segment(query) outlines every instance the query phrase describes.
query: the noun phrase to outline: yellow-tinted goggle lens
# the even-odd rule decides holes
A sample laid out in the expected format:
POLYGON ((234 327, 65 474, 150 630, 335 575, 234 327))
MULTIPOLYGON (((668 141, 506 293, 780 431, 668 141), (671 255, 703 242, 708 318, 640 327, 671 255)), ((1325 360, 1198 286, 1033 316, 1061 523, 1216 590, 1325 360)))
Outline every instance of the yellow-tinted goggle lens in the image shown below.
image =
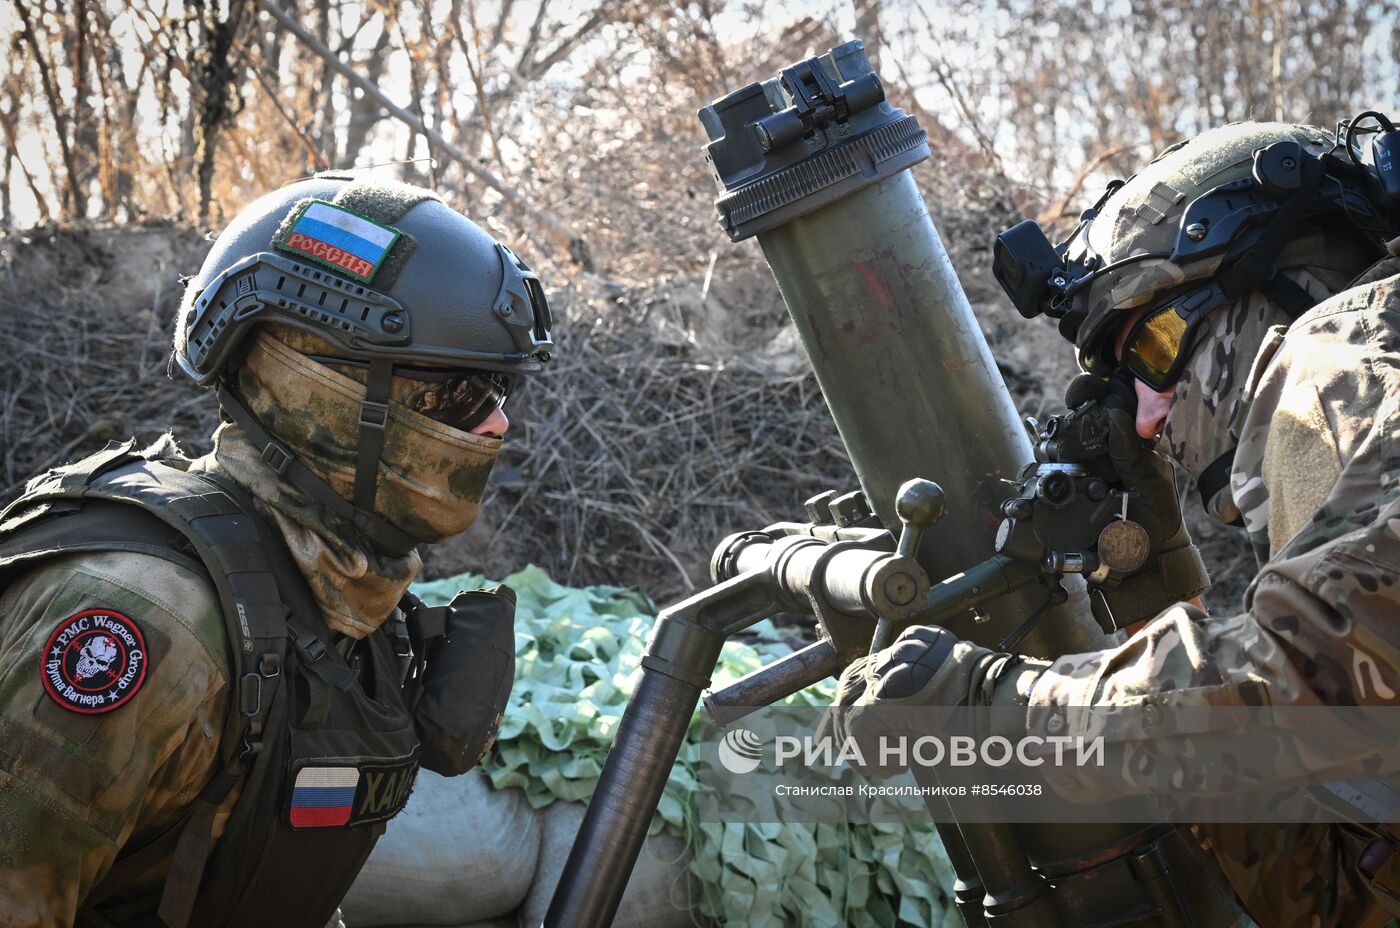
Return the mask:
POLYGON ((1168 306, 1156 311, 1140 322, 1123 347, 1123 360, 1130 370, 1145 380, 1155 384, 1165 381, 1181 351, 1188 327, 1186 321, 1175 310, 1175 306, 1168 306))

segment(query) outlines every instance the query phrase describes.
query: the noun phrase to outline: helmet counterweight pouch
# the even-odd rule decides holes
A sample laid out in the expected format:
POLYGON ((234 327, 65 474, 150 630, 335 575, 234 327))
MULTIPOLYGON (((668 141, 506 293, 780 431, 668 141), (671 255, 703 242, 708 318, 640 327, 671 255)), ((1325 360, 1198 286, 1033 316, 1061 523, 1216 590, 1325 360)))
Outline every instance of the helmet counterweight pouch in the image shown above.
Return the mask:
POLYGON ((510 587, 502 585, 491 590, 459 592, 447 606, 429 607, 411 602, 405 610, 415 650, 421 656, 413 671, 418 689, 412 712, 421 744, 420 765, 443 776, 457 776, 473 768, 493 745, 514 681, 515 659, 514 617, 517 597, 510 587))

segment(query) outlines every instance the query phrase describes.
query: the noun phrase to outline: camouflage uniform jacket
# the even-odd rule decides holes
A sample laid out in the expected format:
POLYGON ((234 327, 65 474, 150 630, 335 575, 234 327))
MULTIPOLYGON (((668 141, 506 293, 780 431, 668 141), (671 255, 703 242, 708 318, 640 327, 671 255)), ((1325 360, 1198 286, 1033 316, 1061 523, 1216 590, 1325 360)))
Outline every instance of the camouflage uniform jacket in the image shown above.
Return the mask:
MULTIPOLYGON (((1072 733, 1084 723, 1086 706, 1350 705, 1389 705, 1400 701, 1400 391, 1400 257, 1378 264, 1354 286, 1312 309, 1286 331, 1275 329, 1256 357, 1245 392, 1249 405, 1232 475, 1232 489, 1262 565, 1239 613, 1205 616, 1185 603, 1167 610, 1116 649, 1063 657, 1053 662, 1031 692, 1028 721, 1032 734, 1072 733)), ((1384 923, 1353 871, 1356 852, 1336 826, 1219 826, 1192 826, 1207 841, 1239 895, 1262 926, 1358 926, 1384 923)), ((1171 763, 1114 766, 1110 777, 1056 784, 1070 798, 1101 800, 1107 794, 1146 791, 1161 785, 1190 754, 1188 734, 1152 731, 1153 712, 1141 712, 1116 733, 1126 754, 1155 756, 1171 763)), ((1308 771, 1274 770, 1281 782, 1308 771)))
MULTIPOLYGON (((124 846, 137 844, 167 828, 191 804, 213 771, 225 718, 229 671, 225 630, 217 597, 208 578, 157 556, 132 552, 78 553, 54 558, 22 574, 0 595, 0 926, 67 926, 124 846), (146 646, 147 675, 126 703, 103 713, 82 714, 61 704, 45 690, 41 657, 52 633, 70 617, 87 610, 105 610, 127 618, 139 628, 146 646)), ((147 886, 158 884, 164 872, 152 872, 147 886)))

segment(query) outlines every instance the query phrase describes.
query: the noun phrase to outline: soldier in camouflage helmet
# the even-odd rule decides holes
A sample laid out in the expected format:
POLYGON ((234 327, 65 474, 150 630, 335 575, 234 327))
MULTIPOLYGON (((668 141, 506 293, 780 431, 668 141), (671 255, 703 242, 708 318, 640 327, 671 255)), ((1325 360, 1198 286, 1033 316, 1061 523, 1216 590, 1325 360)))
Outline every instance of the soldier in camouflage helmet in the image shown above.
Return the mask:
POLYGON ((422 608, 406 592, 422 565, 415 546, 447 539, 471 525, 508 421, 500 408, 517 377, 542 369, 552 347, 549 312, 537 279, 513 254, 427 189, 326 175, 272 192, 243 211, 217 240, 179 310, 172 367, 217 391, 225 418, 206 458, 182 458, 169 436, 143 453, 126 444, 33 480, 0 529, 0 925, 325 925, 386 821, 404 804, 419 764, 453 774, 476 762, 495 730, 513 669, 512 600, 492 599, 485 609, 497 623, 485 639, 460 622, 467 612, 422 608), (485 716, 455 756, 444 758, 442 726, 421 719, 438 665, 485 678, 485 716), (456 644, 482 653, 449 653, 445 627, 456 644))
MULTIPOLYGON (((1342 143, 1312 127, 1246 123, 1211 131, 1166 151, 1141 173, 1111 189, 1052 260, 1042 248, 1062 333, 1075 341, 1085 370, 1133 377, 1137 413, 1117 413, 1117 464, 1133 469, 1155 457, 1154 441, 1194 478, 1210 515, 1246 529, 1260 566, 1244 602, 1208 615, 1191 602, 1169 607, 1116 648, 1044 661, 1021 659, 955 640, 942 628, 912 628, 888 650, 854 663, 843 675, 838 700, 856 708, 843 723, 859 738, 865 707, 884 705, 1024 704, 1030 735, 1074 734, 1084 707, 1143 706, 1339 706, 1395 704, 1400 688, 1400 448, 1400 237, 1342 143), (1242 233, 1224 228, 1234 210, 1262 203, 1276 219, 1242 233)), ((1264 928, 1381 926, 1396 912, 1394 846, 1372 832, 1339 825, 1216 825, 1191 826, 1194 837, 1219 865, 1245 909, 1264 928)), ((1152 789, 1190 763, 1189 734, 1161 735, 1145 721, 1109 735, 1126 762, 1055 784, 1068 798, 1093 802, 1152 789)), ((1278 769, 1282 783, 1307 771, 1278 769)))

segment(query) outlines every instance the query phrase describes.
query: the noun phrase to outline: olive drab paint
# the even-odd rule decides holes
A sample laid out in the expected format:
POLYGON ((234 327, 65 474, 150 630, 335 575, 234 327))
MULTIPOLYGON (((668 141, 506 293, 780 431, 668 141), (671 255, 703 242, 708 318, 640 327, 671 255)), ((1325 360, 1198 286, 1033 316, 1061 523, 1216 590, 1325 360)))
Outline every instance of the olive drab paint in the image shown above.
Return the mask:
MULTIPOLYGON (((784 70, 780 81, 749 85, 699 112, 711 141, 705 150, 720 189, 716 204, 721 224, 735 241, 755 235, 768 260, 870 505, 886 527, 899 530, 893 510, 898 488, 913 477, 936 480, 947 495, 947 514, 927 531, 917 556, 935 582, 989 558, 1010 483, 1034 457, 1029 441, 909 168, 930 155, 925 134, 911 117, 863 89, 873 71, 858 40, 784 70), (800 120, 806 134, 790 132, 785 147, 753 129, 771 120, 784 125, 800 120)), ((1117 825, 966 825, 939 828, 958 874, 957 902, 968 925, 985 925, 991 916, 1043 925, 1079 925, 1113 918, 1153 901, 1142 925, 1225 926, 1235 919, 1234 906, 1218 892, 1199 890, 1210 878, 1167 825, 1117 825), (1076 861, 1119 861, 1144 852, 1173 858, 1174 903, 1161 902, 1130 869, 1111 864, 1094 869, 1076 861), (1052 890, 1036 871, 1065 873, 1052 890)), ((1070 598, 1050 611, 1022 640, 1017 650, 1042 659, 1102 647, 1107 641, 1090 614, 1082 583, 1073 577, 1070 598)), ((947 623, 957 636, 992 648, 1046 602, 1046 590, 1037 583, 947 623)))

